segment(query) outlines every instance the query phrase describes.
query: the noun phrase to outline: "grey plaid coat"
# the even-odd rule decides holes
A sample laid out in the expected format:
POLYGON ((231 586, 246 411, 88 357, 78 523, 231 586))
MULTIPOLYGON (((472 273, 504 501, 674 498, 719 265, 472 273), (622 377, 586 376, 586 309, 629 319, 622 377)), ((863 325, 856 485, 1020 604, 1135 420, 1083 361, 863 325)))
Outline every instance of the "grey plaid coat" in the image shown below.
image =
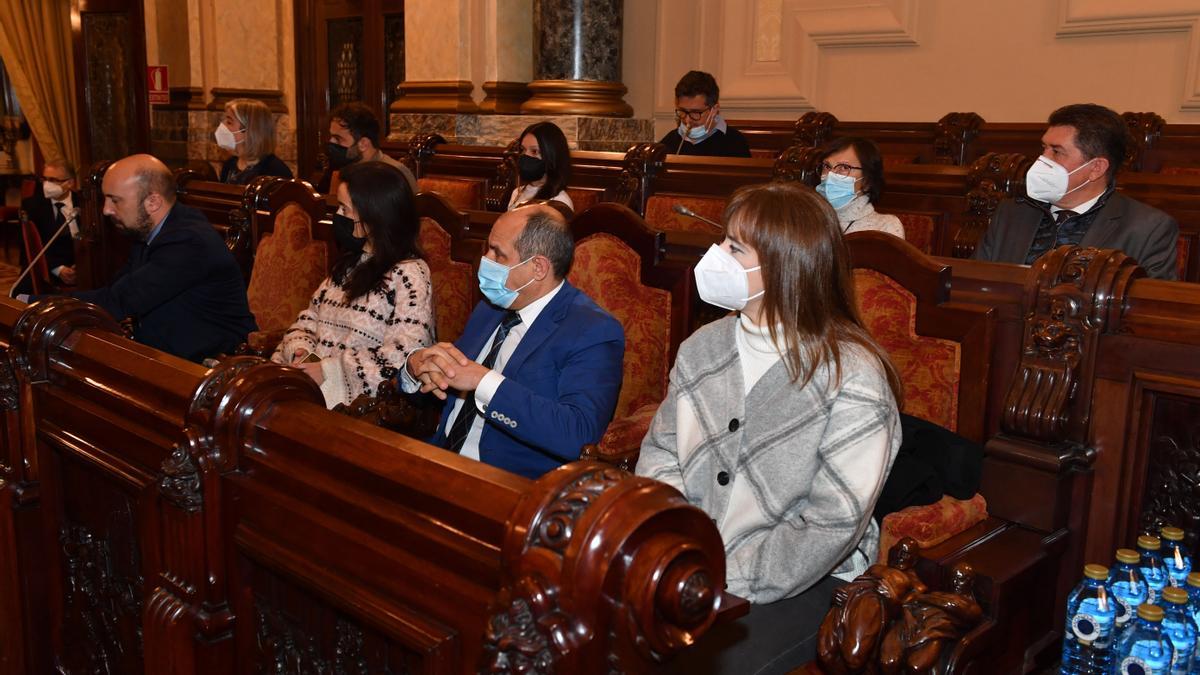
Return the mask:
POLYGON ((792 381, 782 360, 768 370, 746 396, 735 338, 739 319, 728 317, 704 326, 682 344, 670 376, 669 391, 643 442, 636 473, 670 483, 715 520, 726 545, 728 590, 755 603, 768 603, 796 595, 832 573, 851 578, 865 569, 877 555, 879 531, 870 514, 901 441, 897 407, 884 373, 874 356, 851 344, 842 349, 840 383, 831 367, 819 368, 805 387, 792 381))

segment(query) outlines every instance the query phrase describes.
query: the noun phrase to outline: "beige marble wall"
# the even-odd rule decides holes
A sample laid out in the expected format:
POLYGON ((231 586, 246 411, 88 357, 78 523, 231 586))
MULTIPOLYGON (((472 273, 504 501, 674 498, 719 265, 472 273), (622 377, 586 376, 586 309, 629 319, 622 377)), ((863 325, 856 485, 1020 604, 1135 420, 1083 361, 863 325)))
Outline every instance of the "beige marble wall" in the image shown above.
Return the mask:
POLYGON ((483 0, 483 52, 485 59, 483 81, 526 82, 532 80, 533 66, 532 0, 483 0))
MULTIPOLYGON (((1200 3, 1190 0, 861 0, 854 3, 830 0, 637 0, 637 6, 656 5, 653 111, 660 132, 672 126, 673 86, 681 74, 694 67, 714 73, 722 88, 722 108, 727 117, 794 119, 807 110, 824 110, 844 120, 932 121, 951 111, 975 111, 991 122, 1040 121, 1057 105, 1091 100, 1121 111, 1155 111, 1173 123, 1200 123, 1200 3)), ((644 114, 636 102, 643 93, 630 62, 650 63, 643 40, 631 46, 626 32, 625 72, 636 114, 644 114)))
POLYGON ((434 81, 473 80, 471 52, 472 40, 472 22, 482 22, 484 3, 479 0, 411 0, 405 3, 405 78, 411 81, 434 81))

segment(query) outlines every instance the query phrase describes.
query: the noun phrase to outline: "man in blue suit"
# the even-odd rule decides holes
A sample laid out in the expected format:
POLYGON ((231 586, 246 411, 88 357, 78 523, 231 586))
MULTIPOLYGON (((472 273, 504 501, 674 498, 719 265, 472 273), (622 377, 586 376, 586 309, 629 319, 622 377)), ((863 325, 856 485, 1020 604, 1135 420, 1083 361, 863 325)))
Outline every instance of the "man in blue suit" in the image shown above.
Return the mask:
POLYGON ((579 456, 584 444, 598 442, 612 418, 621 384, 624 337, 620 323, 565 280, 573 258, 574 244, 568 224, 559 212, 540 203, 505 213, 493 225, 479 272, 480 288, 487 300, 476 306, 461 337, 454 344, 442 343, 411 353, 400 379, 405 391, 432 392, 447 401, 433 443, 475 459, 533 479, 579 456))

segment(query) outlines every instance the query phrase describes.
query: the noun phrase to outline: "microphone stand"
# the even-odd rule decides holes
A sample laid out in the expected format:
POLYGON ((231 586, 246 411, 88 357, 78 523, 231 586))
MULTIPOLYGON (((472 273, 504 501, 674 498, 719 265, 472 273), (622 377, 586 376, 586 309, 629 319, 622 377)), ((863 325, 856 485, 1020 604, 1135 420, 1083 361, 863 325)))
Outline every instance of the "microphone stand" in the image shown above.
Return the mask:
MULTIPOLYGON (((74 221, 78 218, 79 212, 77 208, 70 216, 64 219, 64 222, 42 247, 29 263, 21 274, 16 280, 8 292, 8 297, 13 298, 16 288, 21 282, 34 268, 44 255, 48 249, 69 226, 74 221)), ((20 220, 23 224, 28 222, 28 216, 23 210, 20 216, 20 220)))
POLYGON ((677 203, 672 206, 672 210, 677 213, 684 216, 699 220, 712 225, 722 230, 726 229, 722 224, 700 215, 683 205, 677 203))

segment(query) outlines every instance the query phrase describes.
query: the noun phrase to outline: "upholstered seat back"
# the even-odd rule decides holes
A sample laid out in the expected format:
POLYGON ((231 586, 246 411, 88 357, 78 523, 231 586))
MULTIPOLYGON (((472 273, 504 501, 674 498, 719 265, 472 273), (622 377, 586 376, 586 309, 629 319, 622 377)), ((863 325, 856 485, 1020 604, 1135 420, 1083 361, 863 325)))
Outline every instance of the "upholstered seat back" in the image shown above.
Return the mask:
POLYGON ((958 397, 960 382, 961 344, 950 340, 923 336, 916 334, 917 301, 914 295, 894 280, 875 270, 854 269, 855 286, 861 317, 876 341, 887 351, 900 375, 904 390, 904 412, 935 423, 953 431, 957 429, 958 397))
POLYGON ((895 214, 904 228, 905 240, 924 253, 928 255, 933 253, 935 234, 935 220, 929 215, 899 212, 895 214))
MULTIPOLYGON (((25 254, 24 260, 26 264, 35 257, 44 245, 36 225, 30 220, 21 220, 21 232, 25 254)), ((43 286, 49 279, 49 267, 44 255, 34 265, 34 269, 28 274, 33 294, 42 293, 50 290, 43 286)))
POLYGON ((675 204, 681 204, 701 216, 720 224, 728 199, 712 197, 696 197, 673 195, 654 195, 647 200, 646 211, 644 219, 651 227, 667 232, 699 232, 711 234, 722 234, 723 230, 698 219, 692 218, 676 213, 672 209, 675 204))
POLYGON ((434 192, 440 195, 451 205, 460 210, 481 210, 483 205, 483 181, 476 179, 440 177, 423 177, 418 179, 418 191, 423 192, 434 192))
POLYGON ((580 213, 599 202, 603 195, 602 190, 582 188, 567 188, 566 192, 573 202, 573 209, 575 213, 580 213))
POLYGON ((599 233, 588 236, 577 243, 574 263, 567 279, 620 321, 624 329, 626 344, 623 368, 623 382, 614 419, 619 419, 629 415, 643 406, 657 404, 665 399, 671 338, 672 301, 670 292, 643 284, 641 278, 642 261, 639 255, 622 241, 611 234, 599 233))
POLYGON ((451 259, 451 236, 432 218, 422 216, 418 241, 430 269, 434 298, 437 337, 438 341, 453 341, 461 335, 476 301, 475 289, 477 285, 472 265, 451 259))
POLYGON ((313 240, 311 219, 308 213, 295 203, 288 203, 278 212, 273 231, 262 236, 257 249, 250 282, 247 288, 247 299, 260 331, 266 332, 286 329, 292 325, 300 311, 307 307, 314 292, 328 273, 330 257, 327 244, 313 240))

